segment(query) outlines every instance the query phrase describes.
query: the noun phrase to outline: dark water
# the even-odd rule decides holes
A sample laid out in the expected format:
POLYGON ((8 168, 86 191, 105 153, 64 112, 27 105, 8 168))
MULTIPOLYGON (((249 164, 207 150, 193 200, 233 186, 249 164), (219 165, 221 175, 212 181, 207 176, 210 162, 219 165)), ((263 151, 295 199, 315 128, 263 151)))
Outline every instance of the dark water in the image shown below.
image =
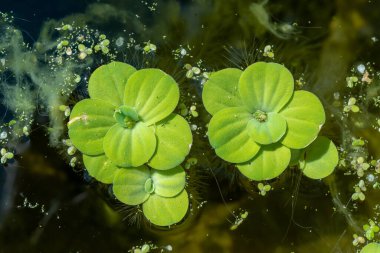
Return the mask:
MULTIPOLYGON (((97 184, 82 171, 74 171, 61 156, 63 151, 49 146, 45 128, 47 117, 37 116, 38 120, 30 139, 30 147, 11 164, 0 168, 0 253, 31 252, 127 252, 134 246, 150 242, 160 248, 153 252, 167 251, 169 245, 177 252, 357 252, 352 245, 352 234, 356 231, 336 206, 337 200, 330 195, 332 181, 338 189, 339 195, 344 204, 350 199, 353 182, 339 171, 324 181, 312 181, 300 176, 297 171, 288 170, 273 184, 274 190, 263 198, 230 168, 216 165, 211 174, 207 167, 197 166, 194 180, 199 187, 199 201, 208 200, 186 223, 173 230, 159 230, 142 221, 132 225, 126 217, 133 212, 109 200, 108 187, 97 184), (230 230, 231 222, 236 221, 231 211, 248 210, 249 216, 234 232, 230 230)), ((23 31, 24 40, 31 44, 37 41, 43 23, 50 19, 61 19, 76 13, 85 13, 93 3, 108 3, 121 11, 126 11, 125 19, 112 16, 105 21, 92 19, 87 23, 116 37, 120 28, 133 31, 138 39, 155 42, 169 52, 158 58, 156 63, 170 73, 170 51, 181 45, 191 45, 193 58, 202 59, 209 70, 247 65, 254 60, 255 50, 268 44, 275 46, 276 60, 286 63, 297 77, 304 72, 308 89, 318 94, 325 104, 332 104, 334 92, 343 90, 346 76, 353 65, 362 62, 372 62, 379 67, 379 44, 373 43, 371 38, 380 36, 378 12, 380 8, 379 3, 359 0, 345 1, 270 1, 265 7, 272 23, 267 26, 253 16, 248 7, 253 2, 240 0, 208 1, 158 1, 158 11, 150 12, 143 1, 111 0, 107 1, 71 0, 61 1, 25 0, 21 1, 0 0, 0 12, 12 12, 15 17, 14 26, 23 31), (273 22, 284 25, 299 24, 292 30, 283 31, 273 27, 273 22)), ((373 214, 372 207, 378 198, 378 194, 371 194, 367 203, 359 206, 354 215, 355 219, 365 222, 373 214)), ((364 136, 370 135, 375 144, 370 144, 370 153, 379 158, 380 150, 376 141, 380 137, 367 129, 360 129, 364 136)), ((337 139, 336 125, 333 119, 324 130, 327 135, 337 139)), ((200 91, 194 83, 192 88, 195 93, 200 91)), ((71 19, 80 21, 80 15, 71 19)))

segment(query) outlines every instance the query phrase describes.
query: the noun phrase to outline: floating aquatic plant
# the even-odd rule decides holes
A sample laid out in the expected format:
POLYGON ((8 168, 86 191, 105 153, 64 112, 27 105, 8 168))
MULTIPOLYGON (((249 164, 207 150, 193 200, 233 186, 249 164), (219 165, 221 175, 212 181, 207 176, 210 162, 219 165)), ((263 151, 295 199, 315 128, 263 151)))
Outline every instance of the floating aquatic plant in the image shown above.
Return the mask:
POLYGON ((96 69, 89 79, 88 89, 90 98, 79 101, 73 108, 68 125, 70 138, 74 146, 83 153, 83 161, 90 175, 104 183, 113 183, 114 194, 121 201, 130 205, 138 205, 143 203, 143 211, 146 217, 155 225, 168 226, 180 221, 186 213, 188 208, 188 195, 184 189, 185 183, 185 174, 182 168, 178 166, 190 151, 192 140, 191 130, 186 120, 173 112, 178 103, 179 97, 179 89, 173 78, 158 69, 146 69, 138 70, 127 64, 119 62, 112 62, 96 69), (155 170, 150 170, 145 164, 155 170))
POLYGON ((360 252, 361 253, 380 253, 380 244, 378 243, 370 243, 368 244, 364 247, 363 248, 360 252))
POLYGON ((189 204, 188 194, 184 189, 186 181, 185 172, 181 166, 178 166, 173 169, 163 171, 151 169, 145 166, 135 168, 128 168, 118 170, 114 178, 113 185, 113 192, 118 199, 124 203, 131 205, 137 205, 141 204, 145 217, 153 223, 160 226, 168 226, 181 221, 187 212, 189 204))
POLYGON ((362 225, 365 232, 365 237, 369 240, 373 240, 375 236, 375 234, 379 232, 380 228, 379 227, 373 220, 369 220, 369 224, 362 225))
POLYGON ((302 168, 305 175, 314 178, 321 178, 330 174, 338 162, 335 145, 325 137, 315 140, 322 126, 325 122, 325 112, 320 100, 313 94, 307 91, 294 91, 294 78, 287 68, 277 63, 256 62, 243 71, 232 68, 223 69, 212 74, 204 86, 202 97, 206 110, 213 116, 209 124, 208 133, 209 140, 217 155, 228 162, 236 163, 241 173, 253 180, 267 180, 279 176, 289 164, 291 159, 291 150, 302 150, 312 144, 306 151, 299 152, 306 155, 302 168), (328 165, 320 171, 318 165, 328 165))

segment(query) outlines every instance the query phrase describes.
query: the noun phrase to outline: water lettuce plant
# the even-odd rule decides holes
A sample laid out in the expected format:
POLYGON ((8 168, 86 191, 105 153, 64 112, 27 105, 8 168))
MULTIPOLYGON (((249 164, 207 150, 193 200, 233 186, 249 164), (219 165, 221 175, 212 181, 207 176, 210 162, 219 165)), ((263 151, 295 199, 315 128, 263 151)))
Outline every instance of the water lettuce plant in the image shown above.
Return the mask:
POLYGON ((294 91, 294 80, 292 75, 286 67, 276 63, 257 62, 247 67, 244 71, 233 68, 223 69, 212 74, 204 86, 202 97, 206 109, 212 116, 208 128, 208 134, 209 140, 217 155, 228 162, 235 163, 242 174, 253 180, 269 180, 278 176, 289 166, 292 150, 298 150, 299 154, 306 155, 302 161, 304 175, 314 178, 322 178, 331 173, 337 163, 337 154, 335 145, 329 141, 327 146, 325 138, 316 140, 318 134, 325 121, 325 113, 321 101, 312 93, 304 90, 294 91), (316 164, 320 165, 321 160, 330 159, 327 163, 329 167, 321 170, 316 169, 316 164), (303 150, 309 146, 315 140, 317 141, 309 149, 303 150))
POLYGON ((137 70, 130 65, 119 62, 112 62, 96 69, 90 77, 88 87, 90 98, 79 101, 72 110, 68 124, 69 136, 74 146, 83 153, 84 164, 91 176, 104 183, 113 183, 114 195, 121 201, 130 205, 138 205, 143 203, 143 210, 146 217, 154 224, 167 226, 180 221, 184 216, 188 208, 188 197, 184 187, 185 176, 183 170, 179 174, 179 164, 183 161, 190 150, 192 142, 192 135, 188 122, 182 117, 173 112, 178 103, 179 97, 179 88, 174 79, 159 69, 145 69, 137 70), (153 209, 159 210, 156 215, 153 209), (141 198, 135 196, 146 196, 141 198))
POLYGON ((184 189, 186 181, 185 172, 180 165, 170 170, 158 170, 150 169, 144 165, 137 168, 122 169, 118 170, 113 182, 113 191, 116 197, 121 201, 129 205, 137 205, 141 204, 145 217, 153 223, 160 226, 168 226, 178 222, 184 217, 187 212, 189 204, 188 194, 184 189))
POLYGON ((373 242, 368 244, 359 252, 362 253, 380 253, 380 243, 377 243, 373 242))

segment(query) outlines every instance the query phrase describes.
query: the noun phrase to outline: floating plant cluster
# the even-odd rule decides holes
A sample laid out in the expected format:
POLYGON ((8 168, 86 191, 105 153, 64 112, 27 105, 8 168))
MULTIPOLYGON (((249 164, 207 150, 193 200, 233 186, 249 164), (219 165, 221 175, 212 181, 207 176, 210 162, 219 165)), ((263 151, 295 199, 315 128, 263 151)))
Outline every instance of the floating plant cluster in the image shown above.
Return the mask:
POLYGON ((315 95, 307 91, 294 91, 294 82, 292 74, 281 64, 259 62, 251 65, 243 71, 236 69, 224 69, 212 74, 204 86, 203 99, 206 109, 213 116, 209 124, 208 132, 209 140, 217 155, 228 162, 235 163, 240 172, 250 179, 259 181, 272 179, 280 175, 289 165, 291 161, 293 165, 299 163, 299 167, 307 177, 315 179, 323 178, 331 174, 338 163, 338 153, 334 144, 325 137, 316 137, 325 121, 325 114, 322 104, 315 95))
MULTIPOLYGON (((193 59, 190 44, 169 51, 180 71, 171 75, 164 72, 162 66, 152 61, 160 50, 159 43, 149 41, 138 44, 130 33, 128 37, 119 36, 115 39, 95 29, 62 23, 53 30, 58 36, 45 44, 38 42, 33 47, 24 43, 20 32, 12 26, 12 17, 2 13, 1 22, 8 27, 0 41, 0 55, 1 87, 4 91, 3 105, 9 109, 11 117, 0 124, 1 164, 5 165, 18 158, 17 142, 30 136, 35 126, 34 113, 49 116, 48 130, 51 146, 64 150, 70 167, 83 168, 102 185, 108 185, 113 199, 142 212, 148 222, 157 226, 166 227, 181 223, 195 210, 194 175, 199 169, 214 169, 212 160, 236 168, 260 197, 267 197, 273 189, 271 183, 288 168, 298 170, 309 179, 322 179, 331 175, 336 167, 338 173, 354 177, 355 182, 350 187, 349 203, 353 203, 352 212, 366 199, 366 194, 380 189, 380 159, 370 156, 367 138, 354 136, 349 126, 360 128, 369 127, 380 132, 380 119, 377 114, 380 110, 379 75, 370 64, 359 64, 346 79, 346 91, 333 93, 333 104, 323 106, 317 95, 302 89, 306 86, 303 74, 295 81, 292 74, 283 64, 253 60, 243 68, 227 68, 212 72, 205 68, 203 59, 193 59), (337 120, 343 136, 341 143, 330 140, 322 129, 331 120, 337 120), (196 84, 194 89, 184 84, 196 84), (136 62, 129 60, 134 57, 139 58, 136 62), (133 57, 126 54, 131 49, 133 57)), ((353 245, 365 253, 380 252, 379 222, 380 209, 353 235, 353 245)), ((256 13, 260 22, 279 38, 287 38, 295 28, 272 24, 266 14, 263 1, 260 5, 252 4, 250 11, 256 13)), ((229 229, 236 230, 248 217, 248 210, 241 210, 229 229)), ((275 61, 274 45, 267 45, 259 52, 269 61, 275 61)), ((135 249, 147 253, 154 246, 146 244, 135 249)), ((331 191, 334 200, 340 199, 339 193, 331 191)), ((198 205, 199 210, 207 200, 198 205)))
MULTIPOLYGON (((155 225, 168 226, 180 222, 186 214, 189 206, 188 194, 185 189, 186 183, 186 173, 180 165, 189 153, 192 143, 192 134, 188 122, 178 114, 172 114, 179 101, 179 88, 173 78, 158 69, 145 69, 137 70, 129 64, 118 62, 112 62, 96 69, 89 79, 88 90, 90 98, 79 101, 72 110, 68 124, 68 131, 71 142, 83 155, 83 162, 90 175, 101 182, 113 185, 113 194, 122 202, 129 205, 141 205, 146 218, 155 225)), ((208 127, 208 137, 218 156, 230 162, 238 163, 237 168, 251 180, 270 180, 280 175, 289 165, 293 153, 292 163, 297 164, 306 176, 315 179, 323 178, 331 174, 338 162, 338 153, 334 144, 325 137, 317 137, 325 118, 323 106, 316 96, 306 91, 294 91, 293 77, 285 67, 276 63, 257 62, 250 66, 243 72, 237 69, 226 69, 213 73, 203 88, 203 99, 207 110, 214 115, 208 127)), ((263 196, 270 190, 270 186, 258 186, 263 196)))
POLYGON ((69 136, 74 146, 83 153, 83 161, 90 175, 104 183, 112 183, 115 196, 124 203, 130 205, 136 205, 143 204, 143 212, 146 218, 156 225, 167 226, 181 221, 187 212, 189 204, 188 197, 185 189, 186 176, 181 164, 190 150, 192 143, 192 137, 190 127, 185 119, 179 115, 172 113, 178 104, 179 96, 179 89, 174 79, 159 69, 144 69, 138 70, 127 64, 119 62, 112 62, 96 69, 89 79, 88 89, 90 98, 82 100, 74 106, 68 124, 69 136))

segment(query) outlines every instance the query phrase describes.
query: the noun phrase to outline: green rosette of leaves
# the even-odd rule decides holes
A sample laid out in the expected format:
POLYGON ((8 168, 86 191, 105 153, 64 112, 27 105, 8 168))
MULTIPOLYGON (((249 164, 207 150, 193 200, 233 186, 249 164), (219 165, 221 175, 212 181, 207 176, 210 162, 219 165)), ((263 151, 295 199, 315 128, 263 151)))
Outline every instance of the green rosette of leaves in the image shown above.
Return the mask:
POLYGON ((181 221, 187 212, 189 204, 189 199, 186 190, 184 190, 186 181, 185 172, 180 165, 170 170, 158 170, 150 169, 144 165, 137 168, 131 168, 121 169, 117 172, 113 182, 113 191, 116 197, 121 201, 129 205, 137 205, 142 204, 142 209, 145 216, 152 223, 159 226, 168 226, 181 221))
POLYGON ((302 162, 304 174, 313 178, 320 178, 327 176, 328 172, 333 170, 337 162, 337 153, 335 145, 330 141, 329 145, 324 145, 314 148, 311 158, 305 159, 305 154, 311 154, 303 150, 315 141, 322 126, 325 122, 325 113, 321 102, 313 93, 304 90, 294 91, 294 80, 292 75, 285 66, 275 63, 256 62, 243 70, 232 68, 223 69, 212 74, 204 86, 202 97, 206 109, 212 116, 208 129, 209 140, 217 155, 228 162, 235 163, 242 174, 252 180, 268 180, 279 176, 288 166, 291 159, 302 162), (315 163, 310 168, 310 162, 317 160, 321 162, 326 156, 328 146, 333 150, 332 160, 322 173, 315 172, 315 163), (296 158, 292 157, 292 153, 299 154, 296 158))
MULTIPOLYGON (((133 192, 138 192, 142 189, 136 179, 136 175, 132 175, 130 171, 139 171, 148 178, 147 174, 152 175, 151 186, 163 184, 160 180, 167 183, 174 183, 179 177, 174 173, 190 151, 192 140, 191 130, 186 120, 173 112, 179 102, 179 88, 174 79, 159 69, 144 69, 138 70, 127 64, 119 62, 112 62, 96 69, 92 74, 89 80, 88 89, 90 98, 79 101, 73 108, 68 125, 70 139, 75 147, 83 153, 84 164, 90 175, 102 182, 107 184, 114 183, 114 189, 129 188, 133 192), (151 173, 147 166, 163 173, 151 173), (137 188, 133 191, 133 184, 137 188), (154 179, 156 174, 160 174, 154 179)), ((136 205, 143 203, 144 214, 153 223, 159 225, 170 225, 180 221, 184 216, 188 208, 188 197, 183 187, 174 193, 162 194, 162 187, 157 187, 161 190, 152 191, 151 201, 125 201, 127 192, 118 190, 115 191, 115 196, 124 203, 136 205), (160 217, 149 215, 150 206, 166 212, 160 217), (171 213, 165 211, 172 205, 171 213)), ((185 176, 183 172, 180 182, 185 181, 185 176)))

